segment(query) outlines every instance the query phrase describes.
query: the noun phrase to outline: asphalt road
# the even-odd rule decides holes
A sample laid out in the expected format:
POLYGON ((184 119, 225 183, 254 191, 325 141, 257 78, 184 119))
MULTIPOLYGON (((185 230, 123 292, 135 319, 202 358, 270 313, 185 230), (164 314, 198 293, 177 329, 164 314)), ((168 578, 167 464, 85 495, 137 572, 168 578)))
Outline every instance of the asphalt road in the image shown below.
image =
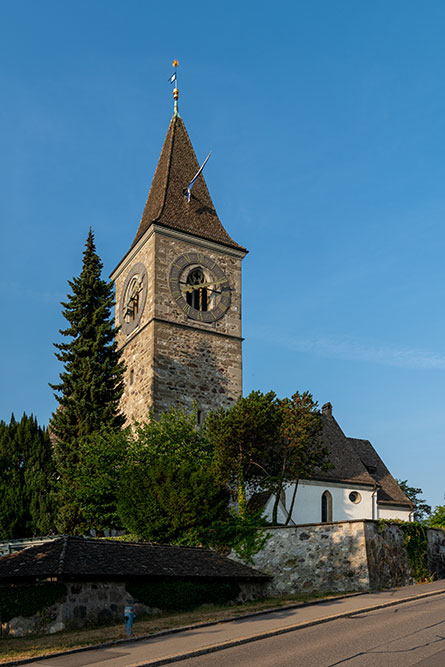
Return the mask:
POLYGON ((445 594, 397 606, 357 615, 316 626, 301 629, 282 635, 231 648, 215 653, 186 660, 180 663, 185 667, 294 667, 300 665, 307 667, 393 667, 417 665, 423 667, 445 667, 445 594))
POLYGON ((382 667, 418 665, 425 667, 445 667, 445 580, 338 599, 261 613, 226 622, 201 626, 197 625, 169 634, 160 634, 134 641, 51 657, 42 657, 33 662, 34 667, 79 667, 102 664, 106 667, 144 667, 165 664, 180 664, 197 666, 258 667, 277 666, 332 667, 339 665, 362 667, 368 665, 382 667))

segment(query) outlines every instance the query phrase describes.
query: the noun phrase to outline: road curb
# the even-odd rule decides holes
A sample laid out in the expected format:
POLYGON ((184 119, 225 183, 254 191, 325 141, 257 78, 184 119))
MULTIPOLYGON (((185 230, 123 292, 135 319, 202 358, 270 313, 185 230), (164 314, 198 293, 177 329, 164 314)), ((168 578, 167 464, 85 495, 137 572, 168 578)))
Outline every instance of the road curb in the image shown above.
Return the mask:
POLYGON ((173 655, 147 662, 137 662, 127 666, 129 667, 157 667, 212 653, 229 648, 280 635, 342 618, 359 615, 359 614, 397 605, 425 598, 431 597, 445 593, 445 589, 440 590, 409 597, 363 608, 358 610, 341 613, 293 625, 275 629, 270 631, 209 646, 182 654, 173 655))
MULTIPOLYGON (((236 646, 279 635, 346 617, 355 615, 439 595, 445 593, 445 588, 436 591, 432 591, 365 607, 355 610, 327 616, 261 633, 216 644, 182 654, 178 654, 146 662, 133 663, 127 667, 156 667, 208 654, 236 646)), ((150 640, 191 630, 203 628, 284 610, 303 608, 369 594, 370 593, 354 593, 321 599, 309 602, 270 608, 263 610, 219 620, 193 624, 165 630, 132 638, 127 638, 111 641, 96 645, 75 648, 71 650, 52 653, 0 663, 0 667, 15 667, 39 661, 95 650, 103 649, 150 640)))

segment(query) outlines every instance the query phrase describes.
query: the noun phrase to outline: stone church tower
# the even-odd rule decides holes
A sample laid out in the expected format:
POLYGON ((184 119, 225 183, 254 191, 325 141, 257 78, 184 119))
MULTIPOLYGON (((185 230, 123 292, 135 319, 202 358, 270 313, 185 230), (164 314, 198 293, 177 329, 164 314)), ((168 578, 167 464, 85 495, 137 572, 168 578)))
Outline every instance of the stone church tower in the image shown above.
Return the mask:
POLYGON ((129 421, 146 419, 150 407, 158 414, 176 404, 190 410, 196 402, 199 423, 210 410, 231 405, 242 393, 241 283, 241 262, 248 251, 231 239, 218 218, 202 174, 197 179, 188 198, 187 187, 199 170, 199 165, 183 122, 178 113, 176 101, 174 114, 170 123, 139 227, 132 245, 111 276, 116 288, 116 322, 119 327, 118 342, 126 366, 125 389, 120 406, 129 421))

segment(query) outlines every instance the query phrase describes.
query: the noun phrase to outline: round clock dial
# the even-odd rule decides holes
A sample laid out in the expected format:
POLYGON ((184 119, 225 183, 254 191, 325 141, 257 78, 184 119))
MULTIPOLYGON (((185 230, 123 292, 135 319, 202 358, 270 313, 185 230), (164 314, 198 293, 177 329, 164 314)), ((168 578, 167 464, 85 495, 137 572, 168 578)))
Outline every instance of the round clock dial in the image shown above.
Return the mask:
POLYGON ((145 267, 140 261, 130 271, 125 281, 121 296, 119 308, 120 318, 120 325, 123 332, 127 334, 131 333, 139 324, 146 301, 148 279, 145 267))
POLYGON ((190 318, 198 321, 210 323, 220 319, 227 311, 231 302, 231 290, 229 282, 223 271, 214 260, 203 254, 190 252, 182 255, 175 259, 170 270, 169 283, 171 292, 177 304, 186 314, 190 318))

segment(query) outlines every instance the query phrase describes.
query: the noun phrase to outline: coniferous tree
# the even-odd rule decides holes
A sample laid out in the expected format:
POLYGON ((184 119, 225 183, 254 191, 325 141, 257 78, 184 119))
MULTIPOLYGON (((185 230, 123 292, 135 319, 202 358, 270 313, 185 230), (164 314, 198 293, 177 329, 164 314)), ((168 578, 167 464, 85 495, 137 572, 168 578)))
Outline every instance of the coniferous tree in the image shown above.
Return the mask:
POLYGON ((101 278, 102 263, 96 252, 93 233, 90 228, 83 257, 83 266, 79 276, 68 282, 72 292, 62 304, 64 316, 69 326, 60 332, 69 341, 55 344, 57 349, 56 356, 64 365, 59 384, 49 385, 57 392, 55 396, 60 405, 52 418, 50 427, 53 434, 56 464, 58 474, 59 526, 61 530, 75 532, 81 518, 71 490, 77 477, 79 442, 106 427, 117 431, 124 425, 125 417, 119 412, 119 401, 123 391, 123 378, 124 366, 121 361, 115 338, 116 329, 111 317, 111 311, 114 304, 113 285, 101 278))
POLYGON ((35 417, 24 414, 20 422, 16 421, 13 414, 9 425, 0 422, 0 538, 7 539, 44 535, 53 531, 53 497, 51 491, 54 470, 53 465, 52 449, 47 430, 39 426, 35 417))

